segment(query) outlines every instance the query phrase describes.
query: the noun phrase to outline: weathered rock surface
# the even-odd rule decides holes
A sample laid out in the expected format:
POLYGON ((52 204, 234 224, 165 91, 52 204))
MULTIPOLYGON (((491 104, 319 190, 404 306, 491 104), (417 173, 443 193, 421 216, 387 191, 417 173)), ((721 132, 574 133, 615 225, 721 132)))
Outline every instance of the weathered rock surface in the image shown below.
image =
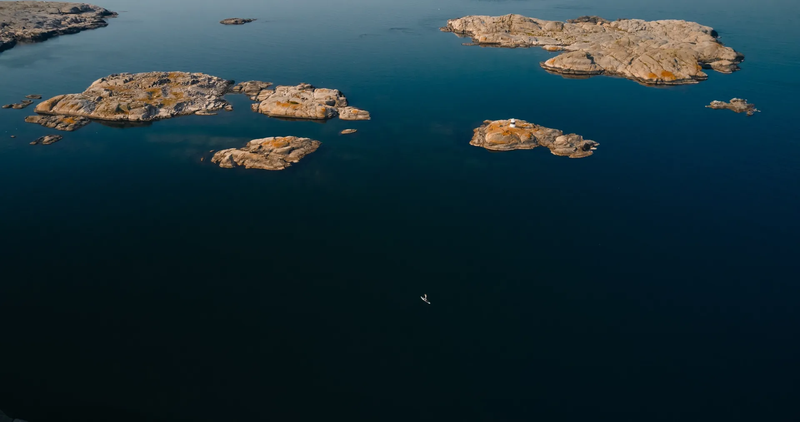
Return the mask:
POLYGON ((63 136, 59 135, 46 135, 41 137, 40 137, 30 143, 32 145, 42 144, 43 145, 49 145, 59 141, 63 139, 63 136))
POLYGON ((325 120, 338 117, 344 120, 370 120, 369 112, 353 107, 349 107, 346 97, 337 89, 317 88, 309 84, 303 83, 296 86, 277 86, 274 90, 269 88, 271 83, 256 81, 249 81, 237 85, 230 91, 244 93, 253 101, 258 103, 252 105, 253 111, 273 117, 319 120, 325 120))
POLYGON ((707 79, 707 75, 702 68, 709 68, 722 73, 730 73, 739 69, 738 64, 744 60, 744 55, 719 43, 715 29, 697 23, 678 20, 647 21, 636 19, 621 19, 613 22, 594 16, 587 16, 565 22, 549 21, 512 14, 504 16, 470 16, 451 20, 440 30, 472 38, 474 44, 510 48, 539 46, 548 51, 568 51, 539 64, 546 70, 565 75, 613 75, 620 76, 646 84, 659 85, 688 84, 707 79))
POLYGON ((753 116, 756 112, 760 112, 760 110, 756 109, 755 105, 747 102, 747 100, 738 98, 732 98, 729 103, 724 102, 716 100, 711 102, 711 104, 705 107, 716 109, 726 109, 731 110, 737 113, 745 113, 749 116, 753 116))
POLYGON ((40 115, 30 116, 25 118, 25 122, 38 124, 45 127, 63 131, 74 131, 90 123, 91 121, 84 117, 79 117, 55 115, 50 116, 40 115))
POLYGON ((38 42, 58 35, 76 33, 83 30, 92 29, 107 26, 106 17, 114 17, 118 15, 101 7, 80 3, 29 1, 1 1, 0 6, 0 51, 11 48, 19 42, 38 42))
POLYGON ((29 100, 22 100, 21 102, 17 103, 3 105, 2 108, 7 109, 11 108, 14 109, 23 109, 31 105, 35 101, 29 100))
POLYGON ((255 21, 256 19, 231 18, 230 18, 228 18, 223 20, 219 22, 224 25, 241 25, 255 21))
POLYGON ((256 101, 259 94, 262 90, 266 90, 273 84, 269 82, 255 81, 245 81, 247 82, 242 82, 234 86, 230 91, 234 93, 239 93, 247 95, 252 101, 256 101))
POLYGON ((201 73, 171 72, 150 72, 134 74, 126 73, 111 75, 96 81, 81 94, 60 95, 44 101, 37 105, 35 111, 41 114, 71 116, 80 116, 98 120, 137 122, 145 122, 171 118, 183 115, 211 113, 222 109, 230 104, 222 97, 230 88, 233 82, 201 73))
POLYGON ((358 131, 355 129, 345 129, 340 132, 341 135, 346 135, 355 133, 358 131))
POLYGON ((503 120, 491 121, 487 120, 479 127, 474 130, 474 135, 470 143, 472 145, 495 151, 506 151, 522 149, 531 149, 541 146, 548 148, 552 154, 560 156, 567 156, 571 158, 581 158, 592 155, 598 143, 575 134, 564 134, 560 130, 543 127, 523 120, 515 120, 515 127, 511 126, 511 120, 503 120))
POLYGON ((42 98, 42 96, 38 94, 30 94, 25 96, 28 100, 29 99, 37 100, 42 98))
POLYGON ((272 137, 252 140, 240 149, 227 149, 216 152, 210 161, 224 168, 240 167, 269 170, 282 170, 297 162, 305 156, 317 150, 321 142, 307 138, 290 137, 272 137))

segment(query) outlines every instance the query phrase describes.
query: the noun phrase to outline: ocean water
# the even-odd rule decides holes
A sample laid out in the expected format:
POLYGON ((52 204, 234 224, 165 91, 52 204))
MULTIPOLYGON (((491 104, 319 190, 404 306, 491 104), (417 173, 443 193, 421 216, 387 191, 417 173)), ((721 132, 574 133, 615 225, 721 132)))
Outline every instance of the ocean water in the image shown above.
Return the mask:
POLYGON ((94 123, 49 146, 29 146, 32 139, 54 131, 22 122, 33 110, 0 110, 0 410, 31 422, 90 421, 348 420, 353 421, 800 421, 800 263, 800 161, 795 99, 800 89, 800 8, 792 1, 684 1, 582 0, 230 1, 97 0, 97 4, 121 13, 107 27, 0 52, 0 103, 14 102, 31 92, 49 96, 81 91, 96 79, 115 72, 197 71, 239 81, 256 79, 291 85, 303 82, 344 91, 352 105, 371 111, 371 122, 290 122, 252 113, 245 96, 230 96, 234 112, 161 121, 147 127, 121 129, 94 123), (689 86, 652 89, 621 78, 563 79, 537 66, 552 54, 542 50, 465 47, 457 36, 437 30, 451 17, 511 13, 561 21, 587 14, 608 18, 687 19, 716 28, 723 42, 746 55, 741 71, 689 86), (553 156, 545 148, 496 154, 467 144, 482 120, 512 117, 582 135, 601 143, 595 155, 577 160, 553 156), (320 139, 322 148, 285 171, 227 170, 208 164, 209 151, 240 146, 250 139, 286 134, 320 139), (752 117, 703 108, 713 99, 747 98, 764 112, 752 117), (239 28, 219 25, 218 20, 234 16, 259 18, 239 28), (351 126, 359 133, 343 137, 338 132, 351 126), (417 298, 427 292, 431 307, 417 298))

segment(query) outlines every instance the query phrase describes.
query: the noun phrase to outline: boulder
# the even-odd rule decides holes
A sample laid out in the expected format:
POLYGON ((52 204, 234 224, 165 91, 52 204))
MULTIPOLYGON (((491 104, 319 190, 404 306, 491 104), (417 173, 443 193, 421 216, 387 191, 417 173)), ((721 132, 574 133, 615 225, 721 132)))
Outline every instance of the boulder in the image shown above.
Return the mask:
POLYGON ((96 120, 124 122, 146 122, 166 119, 183 115, 212 113, 222 109, 230 104, 222 97, 230 88, 233 82, 220 78, 200 73, 172 72, 149 72, 135 74, 125 73, 111 75, 96 81, 82 93, 61 95, 46 100, 38 104, 35 110, 38 114, 84 117, 96 120))
POLYGON ((355 129, 345 129, 340 132, 341 135, 346 135, 355 133, 358 131, 355 129))
POLYGON ((29 116, 25 118, 25 122, 38 124, 45 127, 63 131, 74 131, 90 123, 91 121, 84 117, 78 117, 58 115, 47 116, 45 115, 37 115, 35 116, 29 116))
POLYGON ((305 156, 317 150, 321 143, 312 139, 290 136, 286 137, 273 137, 251 140, 243 148, 237 149, 233 148, 219 151, 213 155, 211 162, 217 164, 221 167, 226 168, 244 167, 248 169, 282 170, 297 162, 305 156))
POLYGON ((57 35, 77 33, 83 30, 93 29, 107 26, 106 18, 118 15, 101 7, 79 3, 54 2, 42 1, 1 1, 0 6, 0 51, 11 48, 19 42, 35 42, 42 41, 57 35))
POLYGON ((621 19, 613 22, 594 16, 586 16, 565 22, 549 21, 512 14, 503 16, 470 16, 449 20, 441 30, 472 38, 473 44, 480 45, 513 48, 524 47, 541 47, 548 51, 567 50, 560 55, 540 63, 545 70, 565 75, 612 75, 624 77, 648 85, 666 85, 689 84, 707 79, 705 68, 724 73, 730 73, 739 69, 738 64, 745 60, 743 55, 717 41, 717 33, 713 28, 696 23, 679 20, 646 21, 637 19, 621 19))
POLYGON ((491 121, 487 120, 479 127, 474 130, 474 134, 470 144, 476 146, 495 151, 506 151, 524 149, 531 149, 541 146, 548 148, 555 155, 573 158, 582 158, 591 155, 599 144, 594 141, 585 139, 581 136, 574 134, 564 134, 560 130, 543 127, 523 120, 515 120, 513 127, 511 120, 503 120, 491 121))

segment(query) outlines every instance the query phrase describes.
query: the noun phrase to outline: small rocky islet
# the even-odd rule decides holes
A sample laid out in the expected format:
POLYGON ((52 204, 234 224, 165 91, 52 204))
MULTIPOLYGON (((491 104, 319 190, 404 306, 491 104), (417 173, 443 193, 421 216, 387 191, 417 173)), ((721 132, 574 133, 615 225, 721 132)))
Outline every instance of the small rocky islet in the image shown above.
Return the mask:
POLYGON ((251 140, 244 147, 227 149, 216 152, 211 159, 211 162, 217 164, 223 168, 243 167, 247 169, 282 170, 298 162, 307 155, 317 150, 322 142, 306 138, 291 136, 284 137, 273 137, 251 140))
POLYGON ((738 64, 744 60, 744 55, 719 42, 717 33, 713 28, 696 23, 679 20, 667 20, 647 21, 639 19, 622 19, 611 21, 595 16, 587 16, 565 22, 544 20, 515 14, 500 16, 470 16, 449 20, 441 30, 472 38, 474 45, 512 48, 529 47, 541 47, 548 51, 567 51, 543 62, 539 65, 550 72, 568 76, 610 75, 623 77, 648 85, 669 85, 690 84, 707 79, 708 75, 702 69, 710 69, 723 73, 731 73, 739 69, 738 64))
POLYGON ((0 1, 0 52, 9 49, 22 42, 39 42, 58 35, 71 34, 86 30, 108 26, 105 18, 116 17, 116 13, 101 7, 82 3, 27 1, 0 1))
POLYGON ((487 120, 480 126, 474 130, 474 135, 469 144, 494 151, 506 151, 526 149, 531 149, 541 146, 548 148, 553 155, 564 156, 571 158, 582 158, 592 155, 599 143, 585 139, 581 136, 576 134, 565 134, 561 131, 537 125, 523 120, 510 119, 508 120, 487 120))
POLYGON ((733 111, 737 113, 746 113, 747 116, 753 116, 756 112, 760 112, 754 104, 748 103, 746 99, 734 98, 727 102, 717 100, 713 101, 705 107, 717 110, 723 109, 727 109, 733 111))
POLYGON ((228 18, 220 21, 220 24, 227 25, 243 25, 254 21, 257 19, 235 18, 228 18))
POLYGON ((370 120, 369 112, 348 105, 348 99, 338 89, 318 88, 310 84, 304 83, 294 86, 278 86, 271 90, 272 83, 257 81, 247 81, 233 87, 232 92, 245 94, 256 103, 251 106, 253 111, 272 117, 317 120, 327 120, 337 117, 342 120, 370 120))

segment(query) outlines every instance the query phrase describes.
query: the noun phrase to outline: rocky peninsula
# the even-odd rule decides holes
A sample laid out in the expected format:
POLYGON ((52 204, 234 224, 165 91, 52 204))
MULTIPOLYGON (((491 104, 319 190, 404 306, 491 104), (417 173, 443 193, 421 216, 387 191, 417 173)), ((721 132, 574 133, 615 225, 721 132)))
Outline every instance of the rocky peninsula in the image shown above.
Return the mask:
POLYGON ((0 51, 7 50, 22 42, 39 42, 58 35, 77 33, 83 30, 93 29, 108 26, 105 18, 118 16, 116 13, 97 6, 81 3, 34 1, 1 1, 0 6, 0 51))
POLYGON ((270 90, 272 83, 257 81, 247 81, 234 86, 231 91, 235 93, 243 93, 256 103, 251 106, 253 111, 272 117, 318 120, 326 120, 338 117, 343 120, 370 120, 369 112, 353 107, 348 106, 347 98, 337 89, 317 88, 305 82, 295 86, 278 86, 270 90))
POLYGON ((241 25, 255 21, 256 19, 231 18, 228 18, 221 21, 220 20, 220 24, 227 25, 241 25))
POLYGON ((248 169, 282 170, 297 162, 307 155, 317 150, 321 142, 307 138, 289 137, 273 137, 251 140, 243 148, 237 149, 233 148, 219 151, 214 154, 211 161, 224 168, 244 167, 248 169))
POLYGON ((25 118, 25 122, 38 124, 45 127, 63 131, 74 131, 92 122, 88 118, 82 117, 65 116, 57 115, 48 116, 42 115, 36 115, 34 116, 29 116, 25 118))
POLYGON ((495 151, 506 151, 524 149, 531 149, 541 146, 548 148, 553 155, 575 158, 582 158, 592 155, 599 143, 585 139, 581 136, 576 134, 564 134, 560 130, 543 127, 523 120, 510 119, 493 121, 487 120, 479 127, 474 130, 474 135, 470 143, 472 145, 495 151))
POLYGON ((35 109, 36 113, 47 115, 82 117, 90 119, 120 122, 147 122, 194 114, 208 114, 231 106, 223 97, 234 82, 201 73, 171 72, 149 72, 136 74, 124 73, 111 75, 100 79, 91 84, 83 93, 60 95, 39 103, 35 109))
POLYGON ((666 85, 689 84, 707 79, 708 75, 702 69, 711 69, 723 73, 730 73, 739 69, 738 64, 744 60, 744 55, 719 42, 717 33, 713 28, 696 23, 679 20, 646 21, 638 19, 622 19, 612 22, 596 16, 588 16, 565 22, 544 20, 513 14, 502 16, 470 16, 449 20, 441 30, 472 38, 475 45, 512 48, 525 47, 541 47, 548 51, 567 51, 540 64, 544 69, 558 74, 578 76, 607 75, 621 76, 647 85, 666 85))
POLYGON ((753 116, 756 112, 760 112, 760 110, 756 109, 755 105, 747 102, 747 100, 738 98, 733 98, 728 103, 721 101, 717 100, 713 101, 705 107, 713 109, 727 109, 733 111, 737 113, 745 113, 749 116, 753 116))

